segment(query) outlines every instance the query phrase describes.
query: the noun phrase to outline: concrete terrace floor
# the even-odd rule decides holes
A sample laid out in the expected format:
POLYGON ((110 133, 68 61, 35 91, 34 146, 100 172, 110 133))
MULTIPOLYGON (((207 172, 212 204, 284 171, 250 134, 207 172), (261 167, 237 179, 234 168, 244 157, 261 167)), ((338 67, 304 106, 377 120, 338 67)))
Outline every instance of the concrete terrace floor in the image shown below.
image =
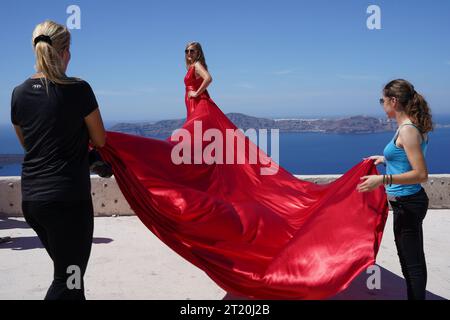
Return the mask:
MULTIPOLYGON (((229 295, 219 287, 202 271, 189 263, 175 253, 154 236, 140 221, 136 216, 126 217, 95 218, 94 242, 85 281, 87 299, 96 299, 200 300, 241 299, 238 297, 229 295)), ((39 240, 23 219, 0 216, 0 237, 9 236, 13 237, 13 242, 0 245, 0 299, 15 300, 29 299, 38 300, 43 298, 52 279, 52 266, 51 261, 39 240)), ((428 299, 450 299, 450 218, 450 210, 430 210, 424 223, 425 248, 428 267, 428 299)), ((392 218, 390 213, 377 262, 381 269, 381 290, 368 290, 365 283, 370 275, 363 273, 354 281, 349 288, 333 298, 353 300, 405 299, 406 291, 393 239, 392 218)))

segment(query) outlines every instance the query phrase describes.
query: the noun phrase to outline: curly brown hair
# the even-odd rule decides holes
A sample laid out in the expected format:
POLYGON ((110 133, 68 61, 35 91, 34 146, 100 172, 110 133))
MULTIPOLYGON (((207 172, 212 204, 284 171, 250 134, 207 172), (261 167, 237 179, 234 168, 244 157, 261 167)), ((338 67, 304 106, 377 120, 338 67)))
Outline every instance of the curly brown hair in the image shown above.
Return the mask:
POLYGON ((414 86, 409 81, 402 79, 397 79, 390 82, 384 87, 383 92, 384 96, 397 98, 401 106, 410 119, 419 129, 424 134, 433 131, 433 124, 431 110, 429 107, 427 102, 423 96, 415 90, 414 86))

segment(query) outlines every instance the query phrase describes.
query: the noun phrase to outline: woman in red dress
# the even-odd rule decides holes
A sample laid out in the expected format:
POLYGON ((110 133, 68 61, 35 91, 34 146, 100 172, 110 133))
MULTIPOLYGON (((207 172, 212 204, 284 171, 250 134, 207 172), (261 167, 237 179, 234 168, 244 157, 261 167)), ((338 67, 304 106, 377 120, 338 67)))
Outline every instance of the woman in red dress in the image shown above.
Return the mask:
POLYGON ((188 43, 185 53, 188 71, 185 78, 187 118, 182 128, 166 140, 160 140, 112 132, 108 132, 107 145, 100 150, 103 158, 111 164, 118 184, 131 207, 146 226, 167 245, 187 260, 203 270, 223 289, 235 295, 263 299, 323 299, 334 295, 348 287, 352 280, 368 267, 374 264, 381 240, 388 210, 385 192, 381 188, 373 193, 359 193, 356 189, 361 177, 378 173, 371 159, 358 164, 336 181, 326 185, 318 185, 298 179, 277 164, 241 133, 216 105, 206 90, 212 79, 208 71, 203 51, 198 43, 188 43), (205 137, 208 130, 212 130, 215 138, 235 132, 234 139, 244 138, 249 151, 241 154, 237 145, 226 143, 224 148, 207 153, 208 143, 214 139, 205 137), (206 154, 213 156, 213 161, 190 161, 206 154), (180 144, 184 144, 183 154, 175 152, 180 144), (255 153, 259 156, 256 162, 249 161, 255 153), (198 133, 206 133, 199 141, 198 133), (177 156, 183 157, 184 161, 178 161, 177 156), (269 174, 262 174, 269 167, 269 174))

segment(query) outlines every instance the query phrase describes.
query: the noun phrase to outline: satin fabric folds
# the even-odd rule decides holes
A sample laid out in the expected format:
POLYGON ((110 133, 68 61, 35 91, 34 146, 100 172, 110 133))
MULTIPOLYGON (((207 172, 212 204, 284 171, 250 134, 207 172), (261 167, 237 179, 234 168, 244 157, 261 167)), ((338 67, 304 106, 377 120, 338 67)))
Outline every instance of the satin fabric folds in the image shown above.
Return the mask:
MULTIPOLYGON (((231 294, 259 299, 326 299, 347 288, 351 281, 375 261, 382 237, 388 211, 385 192, 382 187, 371 193, 358 193, 355 189, 361 177, 378 173, 372 161, 365 161, 355 166, 336 181, 326 185, 320 185, 300 180, 273 162, 247 138, 246 145, 257 151, 260 157, 257 163, 233 164, 175 164, 172 160, 172 150, 179 142, 172 139, 160 140, 108 131, 106 146, 100 150, 102 157, 112 165, 117 183, 131 207, 148 229, 173 250, 209 275, 218 285, 231 294), (276 166, 275 174, 261 174, 261 169, 276 166)), ((225 135, 226 129, 237 129, 215 104, 206 91, 200 97, 187 99, 187 91, 198 89, 202 80, 195 77, 194 69, 190 68, 185 78, 187 118, 182 128, 194 136, 197 124, 201 123, 203 132, 213 127, 225 135)), ((232 151, 228 145, 224 149, 224 155, 232 151)), ((189 156, 194 157, 194 143, 192 139, 192 152, 189 156)), ((298 156, 302 157, 302 150, 298 150, 298 156)))

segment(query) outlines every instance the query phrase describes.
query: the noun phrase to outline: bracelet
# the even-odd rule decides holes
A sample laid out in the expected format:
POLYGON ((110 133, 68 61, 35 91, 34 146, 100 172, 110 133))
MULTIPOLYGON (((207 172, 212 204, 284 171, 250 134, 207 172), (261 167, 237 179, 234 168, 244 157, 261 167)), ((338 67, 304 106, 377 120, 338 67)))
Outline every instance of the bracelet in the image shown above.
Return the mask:
POLYGON ((386 185, 386 180, 385 182, 386 176, 387 175, 383 175, 383 185, 386 185))
POLYGON ((393 183, 393 176, 391 173, 390 178, 390 182, 389 186, 391 187, 393 183))

